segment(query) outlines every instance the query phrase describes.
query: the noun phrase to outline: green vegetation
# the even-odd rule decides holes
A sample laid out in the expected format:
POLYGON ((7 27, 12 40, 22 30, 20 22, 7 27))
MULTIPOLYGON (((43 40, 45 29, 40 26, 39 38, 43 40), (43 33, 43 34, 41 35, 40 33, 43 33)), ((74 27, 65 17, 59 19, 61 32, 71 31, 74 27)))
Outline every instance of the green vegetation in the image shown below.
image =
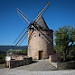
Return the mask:
POLYGON ((9 49, 7 52, 7 54, 11 54, 10 53, 14 54, 23 55, 27 55, 27 47, 26 50, 17 50, 9 49))
POLYGON ((75 28, 74 28, 70 26, 65 26, 67 25, 63 26, 61 29, 60 27, 58 31, 57 29, 54 34, 56 38, 55 39, 55 49, 54 47, 55 52, 60 54, 61 55, 62 61, 68 61, 75 60, 75 28))
POLYGON ((6 52, 4 51, 0 51, 0 63, 4 63, 5 61, 6 52))
POLYGON ((10 49, 7 51, 0 51, 0 63, 4 63, 5 61, 5 59, 6 55, 11 53, 14 54, 23 55, 27 55, 27 49, 28 51, 27 47, 25 50, 16 50, 10 49))

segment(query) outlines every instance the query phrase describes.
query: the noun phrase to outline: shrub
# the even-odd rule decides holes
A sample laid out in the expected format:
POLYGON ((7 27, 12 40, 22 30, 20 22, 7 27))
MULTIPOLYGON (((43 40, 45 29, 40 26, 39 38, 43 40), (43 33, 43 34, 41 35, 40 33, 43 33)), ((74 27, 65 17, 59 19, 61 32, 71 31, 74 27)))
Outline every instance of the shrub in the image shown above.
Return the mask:
POLYGON ((24 50, 17 50, 9 49, 7 52, 7 54, 16 54, 23 55, 27 55, 27 48, 24 50))
POLYGON ((5 61, 6 52, 4 51, 0 51, 0 63, 4 63, 5 61))

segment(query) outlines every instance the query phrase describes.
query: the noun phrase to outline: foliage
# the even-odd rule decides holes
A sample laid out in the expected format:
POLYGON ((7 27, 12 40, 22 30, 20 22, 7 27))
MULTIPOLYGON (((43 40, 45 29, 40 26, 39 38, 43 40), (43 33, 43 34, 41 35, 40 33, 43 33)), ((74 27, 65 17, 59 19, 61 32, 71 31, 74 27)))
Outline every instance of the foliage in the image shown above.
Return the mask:
POLYGON ((27 55, 27 47, 26 50, 17 50, 9 49, 7 52, 7 54, 16 54, 23 55, 27 55))
POLYGON ((6 54, 12 53, 15 54, 23 55, 27 55, 27 48, 24 50, 16 50, 10 49, 6 52, 7 51, 0 51, 0 63, 4 63, 5 61, 6 54))
POLYGON ((0 63, 4 63, 5 61, 6 52, 4 51, 0 51, 0 63))
POLYGON ((70 26, 65 26, 67 25, 63 26, 61 29, 60 27, 58 31, 57 29, 54 34, 56 38, 55 39, 55 48, 54 48, 56 52, 56 53, 60 53, 63 60, 63 61, 67 61, 68 58, 68 60, 71 59, 75 59, 75 28, 74 28, 70 26))

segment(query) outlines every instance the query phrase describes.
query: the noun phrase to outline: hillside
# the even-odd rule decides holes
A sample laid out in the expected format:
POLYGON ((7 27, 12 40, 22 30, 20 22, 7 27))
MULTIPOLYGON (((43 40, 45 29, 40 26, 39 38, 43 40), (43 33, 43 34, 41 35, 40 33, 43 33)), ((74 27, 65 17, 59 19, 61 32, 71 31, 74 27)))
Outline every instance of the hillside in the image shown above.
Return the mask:
POLYGON ((24 50, 28 47, 26 46, 14 46, 10 45, 12 46, 6 45, 2 45, 4 46, 0 46, 0 51, 6 51, 10 49, 13 49, 18 50, 19 49, 24 50))

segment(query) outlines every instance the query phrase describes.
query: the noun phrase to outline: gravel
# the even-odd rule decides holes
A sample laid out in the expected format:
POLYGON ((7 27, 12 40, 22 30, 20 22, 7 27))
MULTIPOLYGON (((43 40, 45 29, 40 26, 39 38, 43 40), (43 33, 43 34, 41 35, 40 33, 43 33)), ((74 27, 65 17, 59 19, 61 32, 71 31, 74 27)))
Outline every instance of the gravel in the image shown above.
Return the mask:
POLYGON ((32 64, 19 67, 13 69, 28 71, 48 71, 57 70, 56 66, 55 68, 52 64, 50 64, 48 59, 46 60, 38 60, 33 62, 32 64))
POLYGON ((54 66, 50 64, 48 60, 37 60, 39 61, 34 61, 32 64, 19 67, 11 69, 7 68, 1 68, 0 71, 0 75, 75 75, 75 70, 57 70, 54 66))
POLYGON ((21 70, 9 69, 11 70, 7 69, 0 69, 0 75, 75 75, 75 70, 66 70, 54 71, 27 71, 21 70))

